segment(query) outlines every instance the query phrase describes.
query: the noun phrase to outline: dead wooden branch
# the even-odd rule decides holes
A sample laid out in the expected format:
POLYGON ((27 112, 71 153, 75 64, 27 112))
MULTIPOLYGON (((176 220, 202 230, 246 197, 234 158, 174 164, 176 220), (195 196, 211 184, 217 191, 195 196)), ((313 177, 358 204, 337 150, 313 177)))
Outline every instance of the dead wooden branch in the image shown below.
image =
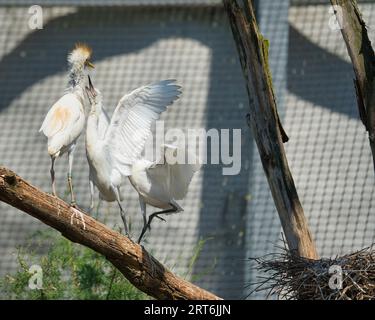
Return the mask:
POLYGON ((262 163, 273 197, 290 250, 294 251, 300 256, 317 260, 318 255, 301 205, 287 161, 283 144, 288 139, 281 125, 277 110, 272 84, 271 74, 268 65, 268 43, 259 32, 251 0, 244 0, 242 8, 237 0, 224 0, 224 4, 229 20, 237 47, 248 92, 250 110, 248 120, 253 136, 257 144, 262 163))
POLYGON ((0 200, 9 204, 25 212, 57 230, 65 237, 72 241, 88 247, 105 256, 134 286, 153 297, 159 299, 198 299, 211 300, 220 298, 178 277, 168 270, 152 256, 141 246, 133 242, 128 238, 110 229, 84 213, 85 229, 79 217, 74 217, 72 225, 71 218, 74 211, 67 203, 34 187, 10 170, 0 166, 0 200))
POLYGON ((373 157, 374 171, 375 169, 375 54, 367 33, 366 25, 362 17, 361 13, 355 0, 331 0, 336 15, 342 15, 337 19, 340 24, 342 34, 350 57, 352 62, 356 78, 354 82, 357 97, 357 101, 360 117, 365 127, 368 132, 370 145, 373 157))

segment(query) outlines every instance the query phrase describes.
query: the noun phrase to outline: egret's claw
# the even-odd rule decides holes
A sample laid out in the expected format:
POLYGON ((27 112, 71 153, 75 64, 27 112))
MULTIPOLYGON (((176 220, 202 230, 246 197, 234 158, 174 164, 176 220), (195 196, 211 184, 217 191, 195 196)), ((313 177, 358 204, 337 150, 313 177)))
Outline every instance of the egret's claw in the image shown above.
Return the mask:
POLYGON ((71 202, 70 207, 71 207, 79 211, 82 211, 80 207, 77 205, 75 201, 73 202, 71 202))
POLYGON ((71 206, 71 210, 73 211, 71 215, 71 220, 70 222, 72 226, 73 224, 73 219, 74 217, 78 219, 80 218, 83 226, 83 229, 86 230, 86 227, 83 214, 82 212, 73 206, 71 206))
MULTIPOLYGON (((155 217, 159 218, 157 219, 164 221, 162 222, 166 222, 166 220, 158 215, 155 215, 155 217)), ((150 226, 149 227, 150 229, 150 226)))

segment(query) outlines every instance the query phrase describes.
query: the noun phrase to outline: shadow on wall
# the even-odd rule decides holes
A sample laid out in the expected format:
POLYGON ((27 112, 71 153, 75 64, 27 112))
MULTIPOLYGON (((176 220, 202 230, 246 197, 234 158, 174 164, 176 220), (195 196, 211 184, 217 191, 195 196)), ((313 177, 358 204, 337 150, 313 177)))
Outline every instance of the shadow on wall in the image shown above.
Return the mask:
POLYGON ((289 32, 288 67, 287 70, 288 81, 287 85, 289 91, 305 100, 335 112, 344 114, 349 117, 358 119, 359 115, 356 105, 352 105, 355 98, 354 85, 350 91, 347 90, 343 92, 342 88, 346 88, 353 84, 354 75, 351 64, 339 57, 325 50, 313 43, 296 29, 290 25, 289 32), (346 95, 347 99, 343 99, 342 95, 346 95))
MULTIPOLYGON (((100 60, 113 56, 135 52, 149 46, 154 42, 162 38, 175 37, 186 37, 183 26, 179 24, 173 31, 170 25, 163 28, 158 25, 152 29, 152 23, 158 23, 157 18, 153 21, 148 20, 146 26, 140 22, 131 25, 134 35, 140 34, 136 41, 131 42, 120 41, 122 29, 125 24, 124 17, 132 15, 130 11, 142 11, 147 16, 144 9, 115 8, 116 10, 108 8, 80 8, 76 13, 57 18, 46 24, 43 30, 31 33, 0 61, 0 83, 1 93, 0 110, 5 108, 21 93, 30 86, 47 77, 66 70, 66 53, 76 41, 86 41, 95 47, 95 60, 100 60), (106 16, 109 23, 105 25, 95 24, 94 17, 106 16), (46 56, 54 56, 54 63, 46 65, 46 56), (21 77, 21 72, 32 68, 32 72, 25 73, 21 77)), ((292 26, 290 26, 289 33, 288 74, 288 90, 304 99, 329 109, 357 118, 358 114, 351 106, 352 101, 348 101, 350 108, 341 104, 335 104, 334 96, 341 93, 326 89, 333 86, 340 88, 352 82, 353 76, 352 67, 349 63, 337 56, 330 53, 313 43, 292 26), (315 85, 318 80, 320 85, 315 85)), ((189 33, 188 37, 201 42, 208 47, 213 47, 214 43, 209 43, 205 33, 198 32, 189 33)), ((212 75, 221 74, 218 69, 223 61, 214 64, 218 59, 214 59, 218 49, 212 48, 213 58, 213 64, 211 70, 212 75)), ((234 75, 240 71, 238 65, 234 65, 234 75)), ((234 47, 232 40, 228 38, 228 46, 234 47)), ((230 52, 232 58, 236 53, 233 48, 230 52)), ((230 83, 226 83, 222 85, 229 89, 230 83)), ((207 21, 202 21, 202 29, 207 21)), ((231 37, 229 30, 226 34, 231 37)), ((217 82, 212 81, 211 86, 217 82)))
MULTIPOLYGON (((87 42, 95 48, 94 61, 99 61, 113 56, 130 54, 151 46, 158 40, 176 37, 183 38, 191 38, 210 48, 212 53, 211 62, 210 81, 206 108, 207 128, 243 128, 243 161, 250 158, 251 145, 249 140, 245 119, 246 110, 243 106, 247 99, 241 73, 229 27, 223 23, 225 17, 221 9, 206 9, 210 14, 198 16, 195 9, 183 9, 187 14, 181 14, 175 9, 164 9, 160 12, 157 8, 79 8, 77 12, 51 20, 45 25, 43 30, 31 33, 0 61, 0 89, 1 87, 0 111, 5 109, 24 91, 35 83, 66 69, 66 53, 77 40, 87 42), (220 19, 219 32, 208 34, 216 19, 220 19), (197 17, 193 26, 189 16, 197 17), (161 19, 166 22, 164 26, 159 25, 161 19), (134 16, 147 18, 136 20, 134 16), (136 41, 131 41, 131 37, 137 37, 136 41), (131 35, 123 34, 131 30, 131 35), (177 13, 177 18, 170 17, 177 13)), ((198 238, 215 238, 206 243, 200 258, 194 268, 194 274, 204 275, 216 262, 215 269, 211 271, 199 281, 206 288, 225 298, 239 298, 243 296, 244 270, 244 256, 243 231, 246 208, 245 195, 248 189, 248 175, 251 168, 247 162, 247 168, 242 170, 240 174, 235 176, 223 176, 221 165, 206 166, 204 171, 200 214, 197 233, 198 238)))

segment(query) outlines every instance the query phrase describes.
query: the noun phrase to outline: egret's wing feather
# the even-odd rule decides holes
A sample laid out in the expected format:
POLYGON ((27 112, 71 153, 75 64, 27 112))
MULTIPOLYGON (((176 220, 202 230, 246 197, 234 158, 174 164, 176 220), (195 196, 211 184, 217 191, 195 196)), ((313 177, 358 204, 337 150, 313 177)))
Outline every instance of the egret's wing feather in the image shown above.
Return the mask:
POLYGON ((112 117, 110 124, 107 130, 105 139, 114 165, 118 171, 125 175, 131 175, 130 167, 140 156, 151 130, 152 123, 159 118, 161 113, 178 98, 180 94, 179 87, 175 84, 175 80, 166 80, 141 87, 122 97, 119 102, 112 117))
POLYGON ((48 137, 48 153, 52 156, 58 156, 64 147, 69 147, 79 136, 84 128, 85 118, 83 111, 83 107, 80 101, 72 93, 68 93, 59 99, 48 112, 40 130, 48 137))
POLYGON ((68 94, 59 99, 51 108, 47 114, 45 118, 39 131, 42 131, 48 138, 52 137, 58 133, 65 130, 70 126, 76 122, 80 117, 80 102, 74 97, 70 94, 68 94))

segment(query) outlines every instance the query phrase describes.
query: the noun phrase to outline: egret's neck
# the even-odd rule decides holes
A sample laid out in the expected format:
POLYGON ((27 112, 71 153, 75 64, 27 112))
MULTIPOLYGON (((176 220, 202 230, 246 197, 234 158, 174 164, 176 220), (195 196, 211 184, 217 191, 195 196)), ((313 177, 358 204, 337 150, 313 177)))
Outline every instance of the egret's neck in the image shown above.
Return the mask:
POLYGON ((87 74, 82 65, 80 64, 74 63, 76 64, 72 64, 70 69, 69 76, 69 89, 72 91, 77 88, 84 90, 87 80, 87 74))
POLYGON ((98 119, 99 117, 103 111, 102 107, 102 103, 101 102, 99 103, 93 104, 91 105, 90 114, 88 115, 92 116, 96 116, 98 119))
POLYGON ((69 89, 70 92, 76 95, 77 99, 78 98, 82 105, 84 105, 84 103, 86 95, 85 91, 84 86, 78 85, 76 87, 72 88, 69 89))
POLYGON ((99 138, 99 117, 102 111, 102 109, 101 104, 95 104, 91 106, 91 109, 87 119, 86 138, 86 143, 88 147, 90 146, 94 146, 97 142, 99 138))

